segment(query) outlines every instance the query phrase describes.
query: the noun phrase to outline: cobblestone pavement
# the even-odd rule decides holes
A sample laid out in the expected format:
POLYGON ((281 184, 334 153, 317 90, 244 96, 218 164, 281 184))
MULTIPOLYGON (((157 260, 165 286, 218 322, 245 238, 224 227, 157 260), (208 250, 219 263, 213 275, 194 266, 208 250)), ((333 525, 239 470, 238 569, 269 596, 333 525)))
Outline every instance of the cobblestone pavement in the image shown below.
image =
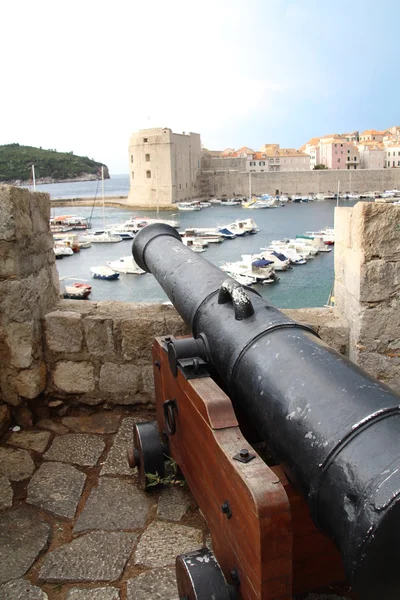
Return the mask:
MULTIPOLYGON (((127 446, 132 443, 132 429, 134 422, 154 419, 151 414, 103 412, 94 414, 42 420, 35 427, 14 432, 10 430, 0 440, 0 600, 175 600, 178 596, 175 579, 174 562, 177 554, 197 549, 209 543, 207 528, 192 497, 185 488, 175 487, 146 494, 138 488, 136 471, 129 468, 126 457, 127 446)), ((338 596, 312 595, 307 600, 338 600, 338 596)))

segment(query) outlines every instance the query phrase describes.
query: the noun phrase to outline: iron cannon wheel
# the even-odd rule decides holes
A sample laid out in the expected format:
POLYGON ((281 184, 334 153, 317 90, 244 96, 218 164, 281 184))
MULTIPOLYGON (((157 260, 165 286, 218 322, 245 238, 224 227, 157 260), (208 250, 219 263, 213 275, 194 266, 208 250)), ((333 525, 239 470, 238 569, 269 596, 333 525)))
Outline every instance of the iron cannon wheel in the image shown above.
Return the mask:
POLYGON ((235 589, 230 585, 228 585, 218 562, 216 558, 212 552, 205 547, 200 550, 185 554, 179 555, 176 560, 176 574, 179 596, 179 600, 208 600, 212 598, 214 600, 237 600, 237 595, 235 589))
POLYGON ((157 475, 161 479, 165 477, 165 463, 164 448, 159 433, 156 421, 148 422, 135 424, 133 430, 133 436, 136 460, 135 462, 138 469, 138 474, 139 484, 142 490, 148 491, 157 486, 148 486, 151 482, 145 474, 157 475))

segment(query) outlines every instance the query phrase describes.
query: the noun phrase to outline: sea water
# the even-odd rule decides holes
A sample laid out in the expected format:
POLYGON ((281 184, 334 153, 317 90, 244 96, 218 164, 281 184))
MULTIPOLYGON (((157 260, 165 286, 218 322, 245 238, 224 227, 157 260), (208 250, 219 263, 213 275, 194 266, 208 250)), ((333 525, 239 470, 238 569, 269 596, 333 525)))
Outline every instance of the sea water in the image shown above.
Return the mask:
MULTIPOLYGON (((334 224, 334 200, 304 203, 289 203, 283 207, 272 209, 251 210, 240 207, 224 207, 217 205, 194 212, 162 211, 159 216, 166 219, 172 218, 180 220, 180 230, 191 227, 212 227, 226 225, 238 219, 253 218, 260 229, 259 233, 224 241, 220 244, 210 244, 201 256, 219 267, 224 262, 241 260, 241 254, 254 254, 274 240, 290 238, 334 224)), ((167 300, 165 293, 151 274, 138 275, 120 274, 119 280, 107 281, 91 279, 90 267, 105 265, 109 261, 131 254, 132 241, 124 241, 117 243, 94 244, 89 248, 56 262, 60 277, 89 281, 93 287, 90 299, 94 301, 105 300, 118 300, 128 302, 162 302, 167 300)), ((334 267, 334 249, 328 253, 320 253, 304 265, 295 266, 287 272, 276 272, 280 278, 278 283, 266 285, 257 284, 254 289, 278 308, 322 307, 327 303, 333 285, 334 267)), ((103 210, 98 201, 94 207, 52 208, 52 216, 69 213, 87 217, 92 216, 92 230, 103 229, 103 210)), ((122 223, 134 215, 156 217, 156 212, 130 210, 105 207, 106 226, 122 223)), ((356 201, 341 201, 341 206, 353 206, 356 201)))

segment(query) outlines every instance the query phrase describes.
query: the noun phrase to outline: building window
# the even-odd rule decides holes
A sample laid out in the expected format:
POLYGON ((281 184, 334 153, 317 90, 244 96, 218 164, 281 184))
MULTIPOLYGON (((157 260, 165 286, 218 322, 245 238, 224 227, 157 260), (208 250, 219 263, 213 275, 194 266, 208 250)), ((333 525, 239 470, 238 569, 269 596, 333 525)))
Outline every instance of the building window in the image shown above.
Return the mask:
POLYGON ((131 174, 133 180, 134 178, 134 172, 132 170, 131 174))
POLYGON ((148 138, 143 138, 143 142, 146 143, 148 142, 148 138))
POLYGON ((145 161, 148 162, 150 161, 150 154, 145 154, 145 161))
POLYGON ((354 161, 358 160, 356 159, 358 158, 354 157, 354 161))
POLYGON ((346 151, 349 153, 350 153, 350 150, 346 151))
POLYGON ((179 184, 179 189, 181 189, 181 184, 179 184))
POLYGON ((390 152, 388 152, 388 156, 390 157, 390 152))
POLYGON ((131 155, 131 163, 133 163, 133 155, 131 155))
POLYGON ((186 187, 187 189, 188 185, 186 182, 186 187))
POLYGON ((343 154, 343 151, 341 151, 341 154, 343 154))
POLYGON ((400 161, 398 161, 398 166, 400 166, 400 161))
POLYGON ((341 147, 343 147, 343 144, 341 144, 341 147))
POLYGON ((340 159, 339 157, 337 162, 340 163, 340 159))
POLYGON ((147 178, 151 178, 151 171, 149 170, 146 171, 146 176, 147 178))
POLYGON ((395 167, 395 161, 393 161, 393 167, 395 167))

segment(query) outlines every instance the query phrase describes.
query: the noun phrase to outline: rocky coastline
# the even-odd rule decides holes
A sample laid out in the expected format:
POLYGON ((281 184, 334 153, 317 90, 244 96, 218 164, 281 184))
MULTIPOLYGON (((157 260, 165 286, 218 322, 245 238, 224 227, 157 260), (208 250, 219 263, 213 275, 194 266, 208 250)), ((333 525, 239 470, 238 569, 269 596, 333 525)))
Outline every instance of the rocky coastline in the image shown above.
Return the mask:
MULTIPOLYGON (((97 174, 85 173, 77 177, 62 179, 58 179, 50 177, 36 178, 36 185, 50 184, 61 183, 82 182, 89 181, 101 180, 101 176, 97 174)), ((28 186, 32 185, 32 179, 28 180, 21 180, 18 179, 10 181, 0 181, 0 184, 5 184, 17 186, 28 186)), ((110 179, 110 176, 107 170, 105 168, 104 179, 110 179)))

